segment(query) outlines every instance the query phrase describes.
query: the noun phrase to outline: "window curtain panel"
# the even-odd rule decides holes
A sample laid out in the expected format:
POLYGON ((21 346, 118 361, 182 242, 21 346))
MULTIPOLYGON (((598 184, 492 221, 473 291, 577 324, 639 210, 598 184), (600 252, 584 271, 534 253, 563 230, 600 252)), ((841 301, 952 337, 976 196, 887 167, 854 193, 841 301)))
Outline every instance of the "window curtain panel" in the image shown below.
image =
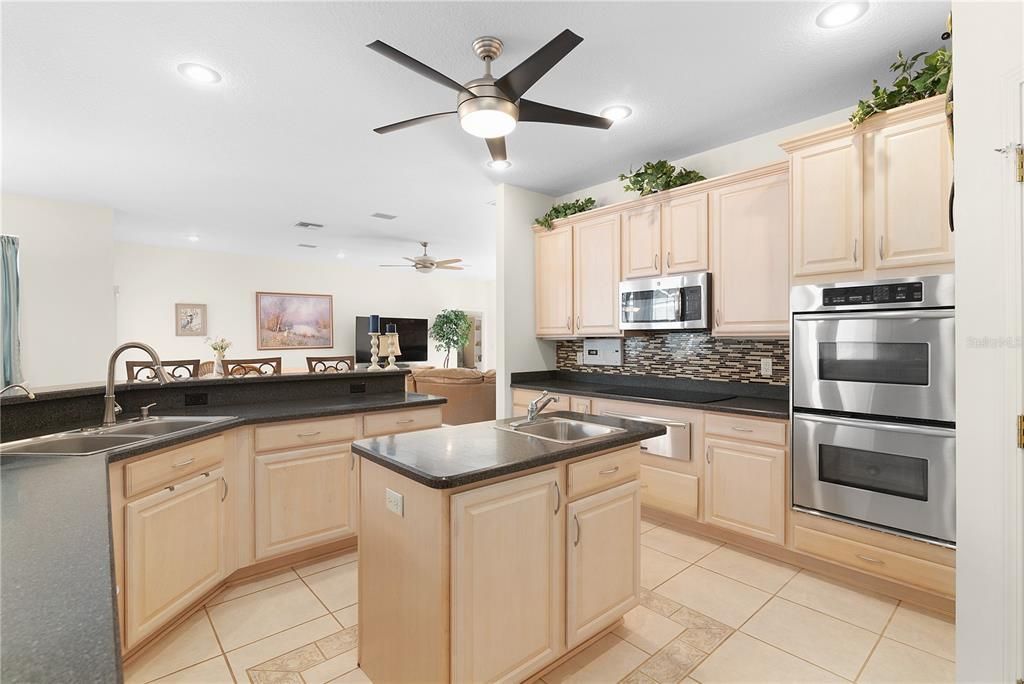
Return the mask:
POLYGON ((2 382, 3 386, 22 381, 20 338, 20 282, 18 264, 19 238, 8 235, 0 235, 0 343, 2 343, 2 382))

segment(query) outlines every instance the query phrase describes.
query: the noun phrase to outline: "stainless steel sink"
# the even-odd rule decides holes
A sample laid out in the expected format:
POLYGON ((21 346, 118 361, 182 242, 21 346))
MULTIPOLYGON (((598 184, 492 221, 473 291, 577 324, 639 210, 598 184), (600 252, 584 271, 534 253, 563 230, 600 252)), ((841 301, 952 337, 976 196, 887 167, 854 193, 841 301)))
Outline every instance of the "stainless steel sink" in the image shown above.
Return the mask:
POLYGON ((0 444, 0 455, 18 454, 52 456, 87 456, 113 449, 151 440, 157 437, 181 434, 232 418, 225 416, 203 417, 154 417, 126 422, 105 428, 89 428, 52 434, 0 444))
POLYGON ((564 444, 574 444, 599 439, 616 433, 625 432, 623 428, 614 427, 601 424, 557 417, 542 417, 532 422, 520 421, 494 426, 498 429, 522 434, 564 444))

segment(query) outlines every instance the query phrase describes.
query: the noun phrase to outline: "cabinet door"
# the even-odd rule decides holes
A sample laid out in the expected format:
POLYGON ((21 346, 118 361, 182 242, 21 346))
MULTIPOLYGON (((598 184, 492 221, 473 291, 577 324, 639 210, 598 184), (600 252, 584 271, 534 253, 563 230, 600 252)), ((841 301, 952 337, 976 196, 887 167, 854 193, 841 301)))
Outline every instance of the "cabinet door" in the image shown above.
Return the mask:
POLYGON ((354 514, 351 487, 354 464, 350 446, 344 444, 257 455, 255 459, 254 483, 256 558, 261 559, 339 539, 355 533, 354 514))
POLYGON ((708 249, 708 198, 705 192, 700 194, 677 198, 662 205, 662 248, 665 252, 663 273, 668 274, 708 270, 709 266, 708 249))
POLYGON ((792 243, 793 275, 800 276, 862 271, 864 242, 862 212, 862 178, 861 135, 851 135, 796 150, 791 154, 792 192, 792 243))
POLYGON ((948 202, 952 173, 952 163, 944 114, 939 113, 916 120, 883 128, 875 134, 873 142, 874 165, 873 174, 874 205, 873 224, 879 269, 946 263, 953 261, 953 237, 948 224, 948 202))
POLYGON ((707 438, 705 444, 706 474, 707 487, 705 505, 706 522, 776 544, 784 544, 784 524, 786 504, 785 487, 785 449, 712 438, 707 438))
POLYGON ((535 317, 537 336, 550 336, 567 337, 572 335, 573 273, 572 227, 563 227, 547 232, 539 232, 535 234, 535 317))
POLYGON ((624 279, 655 276, 661 274, 661 210, 659 205, 651 205, 623 212, 622 217, 622 275, 624 279))
POLYGON ((218 584, 226 574, 225 500, 228 492, 222 467, 180 483, 125 505, 125 556, 126 648, 130 648, 177 616, 183 610, 218 584))
POLYGON ((620 234, 619 217, 615 215, 578 223, 574 226, 573 244, 575 331, 577 335, 603 335, 619 333, 620 234))
POLYGON ((571 397, 569 410, 580 413, 587 414, 592 414, 592 400, 589 398, 585 398, 571 397))
POLYGON ((559 470, 553 469, 454 495, 451 499, 452 521, 452 682, 521 681, 563 653, 563 593, 564 571, 563 534, 565 516, 564 487, 559 470))
POLYGON ((789 336, 789 185, 787 172, 735 184, 711 192, 711 205, 714 315, 713 334, 724 336, 789 336))
POLYGON ((633 481, 568 504, 567 509, 567 536, 566 625, 567 647, 572 648, 609 626, 639 602, 639 558, 640 488, 638 482, 633 481))
POLYGON ((648 464, 640 464, 641 502, 644 506, 670 513, 696 519, 699 511, 699 478, 693 475, 674 471, 648 464))

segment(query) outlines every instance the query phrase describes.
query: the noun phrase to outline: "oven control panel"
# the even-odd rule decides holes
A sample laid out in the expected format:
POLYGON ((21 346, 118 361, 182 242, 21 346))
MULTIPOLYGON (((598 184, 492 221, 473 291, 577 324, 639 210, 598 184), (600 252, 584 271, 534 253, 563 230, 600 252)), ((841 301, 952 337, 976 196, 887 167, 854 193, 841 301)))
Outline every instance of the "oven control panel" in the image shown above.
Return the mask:
POLYGON ((838 306, 884 304, 894 304, 908 302, 921 302, 923 298, 923 284, 919 282, 904 282, 906 283, 884 284, 834 288, 827 288, 822 291, 822 305, 827 306, 838 306))

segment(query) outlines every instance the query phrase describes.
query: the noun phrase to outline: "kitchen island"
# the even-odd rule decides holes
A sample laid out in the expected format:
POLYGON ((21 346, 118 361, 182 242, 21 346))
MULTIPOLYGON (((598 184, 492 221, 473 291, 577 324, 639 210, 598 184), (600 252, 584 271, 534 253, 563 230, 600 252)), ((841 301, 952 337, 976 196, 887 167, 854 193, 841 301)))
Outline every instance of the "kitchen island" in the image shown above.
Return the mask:
POLYGON ((639 601, 640 441, 664 434, 663 425, 555 411, 539 421, 567 420, 613 428, 609 433, 573 443, 543 438, 508 429, 516 419, 471 424, 355 441, 352 450, 362 458, 360 492, 360 666, 371 680, 384 682, 521 681, 540 673, 611 628, 639 601))

